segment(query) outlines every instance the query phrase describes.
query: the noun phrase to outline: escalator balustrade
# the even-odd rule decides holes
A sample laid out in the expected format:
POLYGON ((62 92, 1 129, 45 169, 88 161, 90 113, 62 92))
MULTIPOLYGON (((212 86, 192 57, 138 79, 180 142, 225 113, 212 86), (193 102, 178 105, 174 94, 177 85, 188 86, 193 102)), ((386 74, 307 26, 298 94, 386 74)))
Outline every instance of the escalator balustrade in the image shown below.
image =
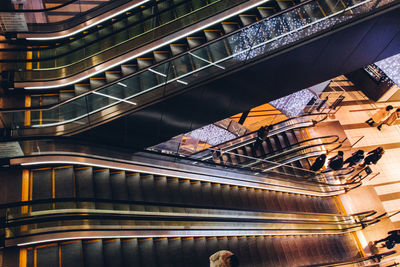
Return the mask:
MULTIPOLYGON (((45 244, 19 248, 19 262, 21 267, 48 266, 69 267, 76 266, 158 266, 209 266, 209 256, 220 250, 230 250, 238 257, 240 266, 303 266, 313 264, 321 264, 341 260, 357 259, 358 251, 354 238, 350 233, 344 235, 318 235, 264 236, 260 235, 207 236, 150 237, 146 238, 124 238, 75 240, 45 244)), ((7 261, 7 254, 4 259, 7 261)))

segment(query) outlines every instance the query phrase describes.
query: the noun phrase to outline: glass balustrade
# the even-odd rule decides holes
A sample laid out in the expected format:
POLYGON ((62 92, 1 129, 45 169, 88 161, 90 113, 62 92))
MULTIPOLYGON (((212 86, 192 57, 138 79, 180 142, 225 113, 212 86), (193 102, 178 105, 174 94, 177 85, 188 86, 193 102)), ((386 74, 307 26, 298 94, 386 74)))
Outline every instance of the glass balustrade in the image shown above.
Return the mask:
POLYGON ((109 25, 98 26, 96 31, 88 33, 66 44, 61 44, 49 49, 39 48, 31 50, 12 53, 8 52, 4 55, 12 58, 2 58, 13 63, 3 63, 17 70, 14 77, 16 82, 53 80, 73 75, 110 60, 117 56, 126 53, 181 29, 240 4, 242 0, 231 0, 227 1, 215 0, 204 1, 200 0, 186 0, 174 4, 164 1, 142 7, 132 11, 132 14, 109 25))

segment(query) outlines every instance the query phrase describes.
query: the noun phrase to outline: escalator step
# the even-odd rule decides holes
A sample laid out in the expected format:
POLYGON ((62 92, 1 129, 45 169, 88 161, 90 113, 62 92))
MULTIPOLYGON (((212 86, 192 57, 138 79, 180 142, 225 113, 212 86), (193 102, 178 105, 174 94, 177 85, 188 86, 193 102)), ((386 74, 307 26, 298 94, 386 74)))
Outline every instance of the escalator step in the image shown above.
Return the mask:
POLYGON ((191 203, 203 204, 202 201, 202 195, 201 186, 201 182, 196 180, 192 180, 190 181, 190 185, 191 199, 192 199, 191 203))
POLYGON ((207 247, 207 241, 205 237, 195 237, 194 240, 194 245, 193 247, 196 255, 193 257, 195 261, 194 265, 189 265, 192 266, 208 266, 209 264, 209 257, 207 247))
POLYGON ((128 200, 129 198, 127 186, 125 172, 123 171, 118 171, 116 172, 111 172, 110 175, 110 179, 113 199, 118 200, 128 200))
POLYGON ((183 264, 184 262, 183 266, 197 266, 197 258, 193 256, 192 257, 193 251, 195 251, 197 255, 197 250, 194 250, 194 244, 195 242, 193 237, 183 237, 181 240, 182 258, 183 264))
POLYGON ((201 182, 201 188, 202 202, 206 205, 218 205, 218 203, 214 203, 213 201, 212 190, 212 186, 210 182, 201 182))
POLYGON ((168 262, 170 267, 175 266, 185 266, 182 250, 182 241, 180 237, 174 237, 172 238, 168 238, 168 244, 167 249, 168 247, 168 252, 167 257, 169 258, 168 262))
POLYGON ((182 203, 193 204, 193 199, 191 195, 191 191, 190 182, 188 179, 179 179, 179 194, 181 197, 182 203))
POLYGON ((123 266, 144 266, 141 263, 139 248, 138 241, 135 237, 131 239, 125 239, 121 240, 121 248, 122 256, 123 266))
POLYGON ((262 18, 265 18, 270 16, 275 13, 275 9, 274 11, 273 7, 257 7, 258 10, 262 18))
POLYGON ((170 56, 169 51, 153 51, 154 61, 156 62, 160 62, 166 60, 171 57, 170 56))
POLYGON ((103 251, 103 249, 102 240, 90 240, 86 241, 83 241, 83 250, 84 266, 87 267, 100 267, 104 266, 103 251))
POLYGON ((157 266, 171 266, 171 264, 170 259, 176 256, 177 255, 169 255, 168 250, 168 238, 164 237, 160 237, 162 238, 153 238, 154 250, 155 253, 154 256, 155 257, 157 262, 157 266))
POLYGON ((222 237, 217 237, 218 243, 218 251, 223 250, 229 250, 228 241, 228 237, 224 236, 220 236, 222 237))
POLYGON ((246 187, 242 186, 239 186, 239 191, 240 201, 241 199, 240 203, 240 207, 245 208, 245 207, 249 207, 250 203, 249 205, 249 196, 248 196, 246 187))
POLYGON ((42 199, 48 199, 52 198, 52 169, 50 168, 42 168, 44 169, 40 169, 32 170, 32 179, 33 183, 32 188, 32 198, 33 200, 42 199))
POLYGON ((120 267, 124 266, 122 261, 121 248, 121 240, 119 239, 113 239, 109 240, 103 240, 104 265, 107 266, 120 267))
MULTIPOLYGON (((229 236, 228 239, 228 250, 230 251, 238 257, 239 257, 239 247, 238 237, 236 236, 229 236)), ((242 262, 240 258, 239 259, 239 266, 246 266, 242 264, 242 262)))
POLYGON ((222 27, 225 33, 226 34, 227 34, 236 30, 240 28, 240 27, 239 23, 235 22, 221 22, 222 27))
POLYGON ((155 177, 154 178, 154 187, 155 185, 154 192, 157 196, 157 200, 161 202, 166 203, 170 201, 169 199, 169 195, 167 183, 167 177, 165 176, 157 176, 155 177))
POLYGON ((237 256, 240 260, 240 265, 245 266, 253 266, 253 263, 251 257, 249 248, 248 239, 246 236, 239 236, 238 239, 238 244, 239 252, 237 256))
POLYGON ((138 239, 138 240, 140 256, 142 261, 142 266, 156 267, 157 265, 156 258, 154 257, 155 253, 154 247, 154 243, 152 238, 142 238, 138 239))
POLYGON ((222 205, 223 202, 224 204, 224 200, 222 196, 222 191, 221 184, 217 183, 212 183, 211 185, 212 193, 213 203, 216 203, 216 205, 222 205))
POLYGON ((128 189, 129 199, 133 201, 144 201, 143 193, 142 192, 140 182, 141 184, 140 174, 138 173, 127 173, 126 176, 127 185, 128 189))
POLYGON ((185 44, 170 44, 170 48, 172 55, 172 56, 176 56, 177 55, 187 51, 187 45, 185 44))
POLYGON ((257 266, 261 267, 264 266, 263 263, 263 261, 259 252, 257 248, 257 238, 256 236, 252 236, 247 238, 248 245, 250 254, 250 257, 252 262, 252 266, 257 266))
POLYGON ((207 259, 209 259, 209 257, 218 251, 219 251, 218 246, 218 240, 216 236, 209 236, 211 237, 206 237, 207 259))
POLYGON ((63 243, 60 244, 61 252, 61 266, 64 267, 78 267, 82 266, 82 242, 80 241, 72 241, 63 243))
MULTIPOLYGON (((110 170, 108 169, 98 169, 93 171, 93 173, 94 189, 96 198, 101 199, 112 199, 111 185, 110 180, 110 170)), ((113 205, 109 203, 96 203, 96 207, 102 209, 112 209, 113 205)))
POLYGON ((50 245, 42 247, 37 248, 36 251, 36 260, 35 265, 31 265, 34 266, 42 266, 57 267, 59 266, 58 251, 58 245, 56 244, 50 244, 50 245))
POLYGON ((225 207, 234 207, 233 204, 233 202, 230 193, 231 193, 230 186, 226 184, 221 184, 221 191, 223 202, 219 204, 221 204, 225 207))
POLYGON ((64 166, 60 167, 55 167, 54 170, 55 192, 55 197, 58 198, 70 198, 74 197, 74 181, 73 166, 64 166))
POLYGON ((177 178, 168 177, 167 179, 167 183, 169 196, 169 200, 174 203, 182 203, 182 199, 179 190, 179 185, 180 187, 179 179, 177 178))

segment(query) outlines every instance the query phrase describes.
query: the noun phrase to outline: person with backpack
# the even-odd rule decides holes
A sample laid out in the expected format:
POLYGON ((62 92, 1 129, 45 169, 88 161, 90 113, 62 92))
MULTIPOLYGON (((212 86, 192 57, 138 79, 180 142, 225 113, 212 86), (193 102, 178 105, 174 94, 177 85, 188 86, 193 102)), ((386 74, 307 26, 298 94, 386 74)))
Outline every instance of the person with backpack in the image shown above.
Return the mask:
POLYGON ((320 170, 324 165, 327 157, 326 154, 323 154, 318 157, 317 158, 310 168, 310 170, 316 172, 320 170))
POLYGON ((376 164, 385 152, 383 148, 381 147, 379 147, 375 149, 369 152, 368 151, 368 155, 364 160, 363 164, 362 164, 359 166, 364 167, 367 165, 376 164))
POLYGON ((343 155, 344 155, 343 151, 338 151, 338 154, 335 156, 329 159, 328 168, 324 171, 322 172, 328 172, 333 170, 336 171, 340 170, 343 166, 343 155))
POLYGON ((351 167, 360 163, 361 163, 364 158, 364 151, 362 150, 358 150, 351 155, 353 156, 351 156, 345 160, 343 164, 348 164, 347 168, 348 167, 351 167))
POLYGON ((263 142, 267 139, 269 131, 273 128, 272 127, 270 124, 268 127, 265 127, 261 126, 257 131, 257 138, 255 142, 254 141, 253 149, 255 155, 258 148, 259 149, 262 145, 263 142))

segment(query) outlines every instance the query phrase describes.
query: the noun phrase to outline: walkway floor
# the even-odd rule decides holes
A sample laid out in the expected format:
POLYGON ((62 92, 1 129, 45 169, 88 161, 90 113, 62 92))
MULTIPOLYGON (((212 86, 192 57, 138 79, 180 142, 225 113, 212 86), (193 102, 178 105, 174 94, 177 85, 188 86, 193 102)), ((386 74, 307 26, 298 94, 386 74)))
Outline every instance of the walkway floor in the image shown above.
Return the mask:
MULTIPOLYGON (((326 124, 335 127, 335 133, 347 137, 349 142, 343 147, 346 157, 356 150, 361 149, 367 152, 381 146, 385 149, 385 153, 377 165, 372 165, 371 168, 375 173, 380 173, 374 179, 369 178, 365 180, 362 187, 351 192, 341 197, 344 207, 349 214, 370 210, 375 210, 381 213, 386 212, 390 215, 400 210, 400 125, 398 124, 388 127, 383 126, 381 132, 375 127, 371 127, 364 122, 378 109, 390 104, 396 108, 400 106, 400 102, 394 102, 376 103, 370 100, 355 86, 344 76, 340 76, 335 78, 332 84, 345 90, 344 94, 345 98, 340 108, 337 113, 331 116, 326 124)), ((388 231, 400 228, 400 214, 384 219, 375 225, 367 228, 358 235, 361 243, 366 253, 370 253, 371 248, 368 243, 386 236, 388 231)), ((333 134, 331 126, 328 132, 333 134)), ((386 249, 380 249, 381 253, 386 249)), ((314 130, 318 131, 318 127, 314 130)))

